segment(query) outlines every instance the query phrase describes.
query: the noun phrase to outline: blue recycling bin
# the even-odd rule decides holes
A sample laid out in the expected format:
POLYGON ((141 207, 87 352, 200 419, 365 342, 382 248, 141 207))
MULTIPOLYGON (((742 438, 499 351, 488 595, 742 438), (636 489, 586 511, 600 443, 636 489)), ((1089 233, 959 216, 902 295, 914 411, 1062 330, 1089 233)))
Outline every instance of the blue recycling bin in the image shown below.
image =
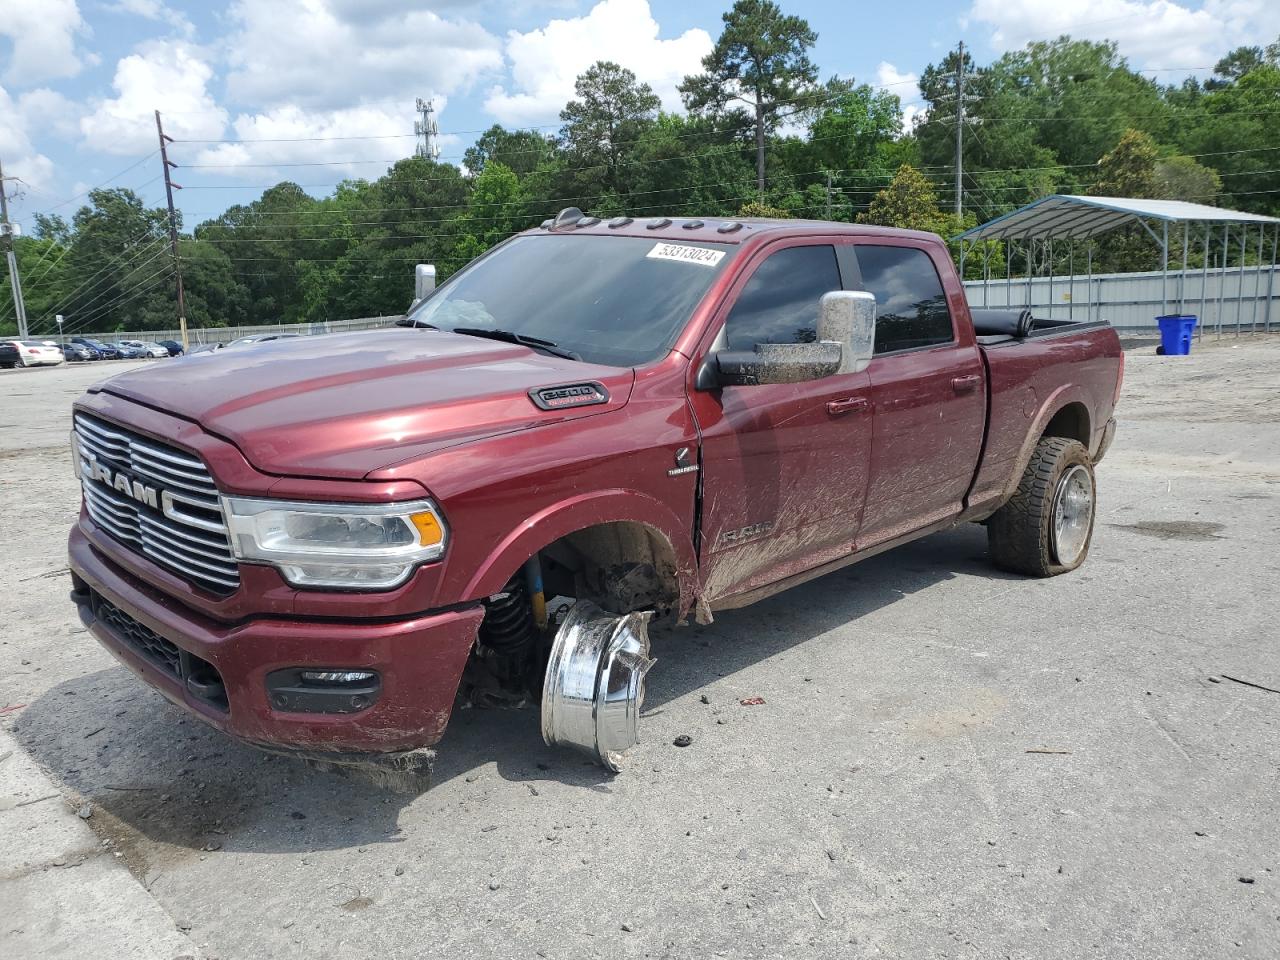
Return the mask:
POLYGON ((1191 351, 1192 335, 1199 319, 1193 315, 1168 315, 1155 318, 1161 333, 1161 352, 1165 355, 1188 355, 1191 351))

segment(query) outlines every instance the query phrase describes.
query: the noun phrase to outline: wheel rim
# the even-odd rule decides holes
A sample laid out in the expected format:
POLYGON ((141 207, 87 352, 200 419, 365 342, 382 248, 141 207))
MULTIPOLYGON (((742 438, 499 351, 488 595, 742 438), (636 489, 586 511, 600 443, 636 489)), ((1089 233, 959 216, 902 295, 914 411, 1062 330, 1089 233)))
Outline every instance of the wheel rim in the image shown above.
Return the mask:
POLYGON ((1053 511, 1054 551, 1058 563, 1068 565, 1076 562, 1084 551, 1091 532, 1094 500, 1092 476, 1084 465, 1075 465, 1065 472, 1059 481, 1055 495, 1053 511))

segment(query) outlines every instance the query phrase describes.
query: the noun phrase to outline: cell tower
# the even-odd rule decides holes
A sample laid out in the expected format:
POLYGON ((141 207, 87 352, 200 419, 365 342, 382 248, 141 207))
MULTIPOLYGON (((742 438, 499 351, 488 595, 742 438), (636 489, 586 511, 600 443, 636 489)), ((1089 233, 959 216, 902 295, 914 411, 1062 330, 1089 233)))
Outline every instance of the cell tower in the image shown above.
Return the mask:
POLYGON ((416 110, 419 116, 414 125, 414 131, 418 138, 415 154, 419 157, 424 157, 433 161, 438 160, 441 152, 437 141, 439 131, 434 116, 433 100, 417 98, 416 103, 416 110))

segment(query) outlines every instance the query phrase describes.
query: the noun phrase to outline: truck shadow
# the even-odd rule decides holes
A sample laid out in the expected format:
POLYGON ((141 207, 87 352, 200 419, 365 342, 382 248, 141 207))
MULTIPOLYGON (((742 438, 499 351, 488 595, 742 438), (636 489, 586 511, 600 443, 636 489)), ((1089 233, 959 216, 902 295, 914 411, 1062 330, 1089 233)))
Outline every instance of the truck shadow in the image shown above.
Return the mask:
MULTIPOLYGON (((121 668, 98 671, 54 687, 26 707, 11 729, 24 748, 70 791, 95 804, 90 823, 143 879, 168 861, 199 856, 214 850, 308 851, 400 842, 399 813, 416 798, 243 746, 184 714, 121 668)), ((645 714, 651 714, 683 696, 957 575, 1012 580, 987 564, 983 530, 968 525, 922 540, 821 578, 743 610, 723 612, 712 625, 654 632, 654 652, 661 665, 649 677, 645 714)), ((607 790, 610 776, 593 762, 542 744, 535 703, 525 710, 457 709, 439 749, 432 786, 472 776, 491 763, 500 777, 536 788, 536 782, 554 781, 593 790, 607 790)))
MULTIPOLYGON (((1026 578, 998 571, 987 559, 985 528, 970 523, 906 545, 832 573, 745 608, 717 613, 713 625, 654 629, 652 651, 659 664, 648 674, 641 728, 644 737, 644 719, 678 699, 822 635, 835 628, 911 596, 915 592, 959 576, 1016 581, 1026 578)), ((601 789, 611 778, 602 768, 567 751, 549 748, 542 742, 535 704, 528 710, 456 710, 439 750, 434 783, 466 775, 479 764, 492 761, 505 779, 521 781, 555 780, 601 789)))

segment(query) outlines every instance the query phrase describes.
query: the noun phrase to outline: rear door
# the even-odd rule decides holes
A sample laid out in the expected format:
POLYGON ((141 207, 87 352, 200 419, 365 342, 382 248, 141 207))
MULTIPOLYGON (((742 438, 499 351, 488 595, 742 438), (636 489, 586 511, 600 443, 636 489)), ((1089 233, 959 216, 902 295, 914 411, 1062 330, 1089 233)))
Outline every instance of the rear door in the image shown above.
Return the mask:
POLYGON ((920 241, 868 239, 855 242, 860 287, 875 294, 877 305, 875 356, 868 369, 874 423, 869 484, 857 548, 861 549, 889 540, 960 512, 980 455, 986 416, 984 368, 971 330, 956 321, 962 290, 946 291, 942 278, 953 274, 941 272, 928 245, 920 241))
MULTIPOLYGON (((734 386, 690 392, 701 434, 703 483, 700 550, 705 598, 712 600, 759 587, 851 551, 865 494, 871 429, 868 374, 864 372, 793 384, 734 386)), ((806 238, 772 245, 756 256, 732 288, 711 328, 709 349, 751 350, 759 342, 791 343, 815 340, 820 296, 843 286, 835 245, 806 238)))

